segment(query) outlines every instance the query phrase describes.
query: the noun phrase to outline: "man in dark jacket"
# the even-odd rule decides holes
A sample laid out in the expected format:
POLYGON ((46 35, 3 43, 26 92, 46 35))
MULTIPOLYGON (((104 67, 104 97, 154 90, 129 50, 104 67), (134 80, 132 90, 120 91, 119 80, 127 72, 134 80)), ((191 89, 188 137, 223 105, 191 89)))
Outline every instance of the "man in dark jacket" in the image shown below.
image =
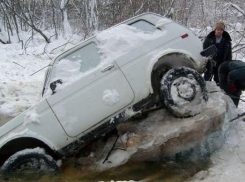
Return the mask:
POLYGON ((209 33, 209 34, 205 40, 203 46, 204 49, 208 48, 209 46, 214 45, 216 46, 218 50, 217 54, 213 57, 214 63, 213 65, 211 61, 207 64, 207 70, 204 74, 204 79, 207 81, 211 81, 213 75, 214 77, 214 81, 217 83, 219 83, 218 72, 218 68, 221 63, 225 61, 229 61, 232 59, 231 44, 231 38, 229 34, 225 30, 225 26, 223 22, 216 23, 215 30, 209 33))
POLYGON ((220 88, 224 90, 232 99, 235 105, 238 106, 239 101, 242 90, 245 90, 245 62, 244 62, 236 60, 232 61, 229 61, 223 62, 220 66, 218 71, 219 75, 220 84, 220 88))

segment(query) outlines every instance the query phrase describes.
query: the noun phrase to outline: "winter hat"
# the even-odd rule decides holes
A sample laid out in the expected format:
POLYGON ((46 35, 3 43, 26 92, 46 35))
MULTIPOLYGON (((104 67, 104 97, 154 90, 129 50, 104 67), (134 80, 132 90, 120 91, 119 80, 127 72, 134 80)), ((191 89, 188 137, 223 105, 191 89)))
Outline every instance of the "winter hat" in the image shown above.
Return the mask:
POLYGON ((225 28, 225 24, 222 22, 218 22, 217 24, 216 22, 215 29, 215 30, 217 29, 221 29, 224 30, 225 28))

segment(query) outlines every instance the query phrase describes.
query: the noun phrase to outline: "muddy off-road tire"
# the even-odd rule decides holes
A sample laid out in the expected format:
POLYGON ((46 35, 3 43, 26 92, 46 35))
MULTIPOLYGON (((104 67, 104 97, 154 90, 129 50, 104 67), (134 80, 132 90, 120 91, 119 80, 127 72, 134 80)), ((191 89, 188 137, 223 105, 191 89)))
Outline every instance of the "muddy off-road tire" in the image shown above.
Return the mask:
POLYGON ((179 68, 175 68, 168 71, 163 77, 161 81, 160 96, 161 101, 171 113, 177 117, 188 117, 193 116, 202 112, 206 107, 206 103, 208 99, 208 96, 205 82, 201 75, 196 71, 192 69, 185 67, 181 67, 179 68))
POLYGON ((18 152, 14 154, 6 161, 5 162, 1 168, 1 172, 4 177, 8 177, 11 176, 15 173, 23 172, 25 171, 38 172, 58 172, 59 168, 56 162, 51 156, 46 154, 44 150, 40 148, 37 148, 33 149, 26 149, 18 152))

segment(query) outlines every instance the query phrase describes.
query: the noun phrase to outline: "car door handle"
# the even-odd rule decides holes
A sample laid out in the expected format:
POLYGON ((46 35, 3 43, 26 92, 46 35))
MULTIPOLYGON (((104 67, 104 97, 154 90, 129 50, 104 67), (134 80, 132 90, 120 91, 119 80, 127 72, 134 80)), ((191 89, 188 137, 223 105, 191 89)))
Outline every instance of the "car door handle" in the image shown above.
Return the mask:
POLYGON ((104 72, 111 70, 114 66, 115 65, 110 65, 106 67, 101 71, 104 72))

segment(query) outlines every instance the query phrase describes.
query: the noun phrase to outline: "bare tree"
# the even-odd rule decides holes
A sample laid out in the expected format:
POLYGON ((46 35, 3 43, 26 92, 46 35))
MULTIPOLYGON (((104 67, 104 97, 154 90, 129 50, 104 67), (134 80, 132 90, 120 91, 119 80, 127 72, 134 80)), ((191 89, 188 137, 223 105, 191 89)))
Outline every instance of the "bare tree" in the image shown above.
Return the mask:
POLYGON ((212 27, 218 21, 223 21, 228 25, 227 30, 231 32, 231 35, 235 41, 234 48, 236 52, 243 52, 244 32, 245 15, 244 11, 245 7, 243 0, 215 0, 211 1, 207 0, 202 0, 198 1, 192 0, 173 0, 169 1, 163 0, 47 0, 0 0, 0 19, 3 23, 3 28, 8 34, 8 42, 11 42, 11 37, 15 32, 18 36, 20 31, 31 31, 42 35, 46 42, 50 42, 50 38, 45 35, 44 30, 47 30, 53 33, 57 39, 59 35, 64 35, 67 33, 75 33, 81 35, 82 39, 84 39, 94 34, 95 32, 103 30, 127 19, 142 13, 149 12, 157 13, 168 17, 186 26, 199 29, 198 33, 206 34, 207 27, 212 27), (242 29, 237 31, 235 27, 239 24, 240 22, 242 29))
POLYGON ((34 16, 33 12, 31 12, 30 7, 23 7, 20 1, 16 1, 16 5, 15 3, 14 6, 6 0, 0 0, 1 4, 8 12, 13 14, 23 21, 24 22, 30 27, 37 32, 44 38, 47 43, 51 42, 50 41, 46 35, 39 29, 35 21, 34 20, 34 16), (17 7, 20 12, 17 12, 15 6, 17 7))

